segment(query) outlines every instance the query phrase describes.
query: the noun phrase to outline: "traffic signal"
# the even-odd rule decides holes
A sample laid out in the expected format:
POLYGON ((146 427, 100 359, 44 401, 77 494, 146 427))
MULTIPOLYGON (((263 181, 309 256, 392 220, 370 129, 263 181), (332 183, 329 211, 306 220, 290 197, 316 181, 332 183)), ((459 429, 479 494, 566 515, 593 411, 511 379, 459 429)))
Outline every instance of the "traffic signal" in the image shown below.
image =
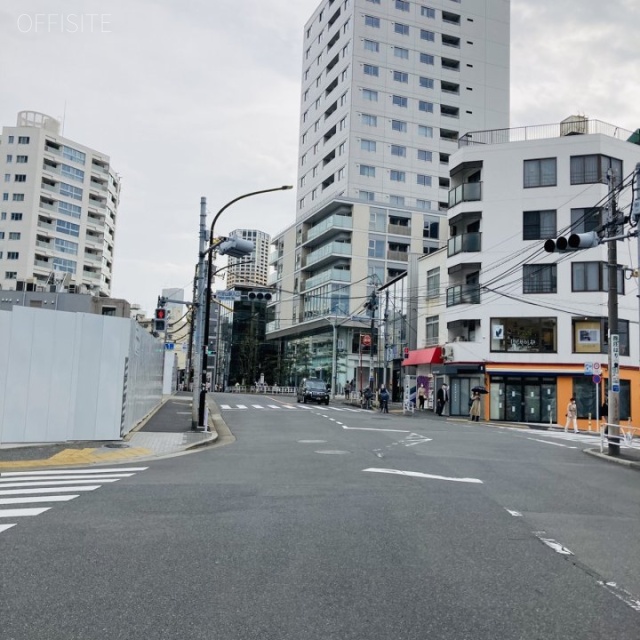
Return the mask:
POLYGON ((232 236, 222 240, 217 246, 218 252, 222 255, 227 255, 234 258, 238 258, 248 256, 254 251, 255 247, 253 242, 232 236))
POLYGON ((408 347, 404 347, 403 352, 403 359, 408 359, 409 357, 409 349, 408 347))
POLYGON ((601 239, 597 232, 591 231, 586 233, 576 234, 571 234, 568 236, 561 236, 555 239, 549 239, 545 241, 544 248, 546 252, 552 253, 557 251, 560 252, 573 251, 590 248, 597 246, 601 243, 601 239))
POLYGON ((163 307, 159 307, 155 309, 154 320, 154 332, 166 332, 167 310, 163 307))
POLYGON ((247 296, 248 300, 253 301, 267 301, 267 302, 272 300, 272 294, 270 291, 260 290, 255 290, 253 291, 248 291, 247 296))

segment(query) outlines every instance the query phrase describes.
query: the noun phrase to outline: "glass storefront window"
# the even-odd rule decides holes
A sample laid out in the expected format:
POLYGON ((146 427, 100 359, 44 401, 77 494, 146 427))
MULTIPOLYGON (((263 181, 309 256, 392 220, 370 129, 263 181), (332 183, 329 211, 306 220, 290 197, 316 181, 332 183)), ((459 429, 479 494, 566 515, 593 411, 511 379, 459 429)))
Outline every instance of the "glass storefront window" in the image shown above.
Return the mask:
POLYGON ((557 318, 491 318, 491 352, 518 352, 555 353, 557 349, 557 318))

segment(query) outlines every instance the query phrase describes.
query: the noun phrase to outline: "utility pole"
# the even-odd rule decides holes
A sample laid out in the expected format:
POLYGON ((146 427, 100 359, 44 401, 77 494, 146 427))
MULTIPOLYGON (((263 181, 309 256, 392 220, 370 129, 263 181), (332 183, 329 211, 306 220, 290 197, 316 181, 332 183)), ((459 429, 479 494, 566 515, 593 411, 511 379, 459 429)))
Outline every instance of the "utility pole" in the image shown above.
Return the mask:
POLYGON ((375 313, 378 307, 377 300, 377 293, 375 287, 375 280, 374 282, 374 287, 371 293, 369 301, 366 303, 366 307, 371 315, 371 332, 370 355, 370 386, 372 391, 374 391, 374 352, 375 342, 374 338, 375 324, 375 313))
POLYGON ((331 395, 334 400, 336 396, 337 384, 337 309, 337 305, 335 309, 335 314, 333 322, 333 334, 332 357, 332 365, 331 388, 331 395))
POLYGON ((384 355, 383 362, 384 366, 383 373, 383 384, 386 388, 387 384, 388 352, 389 343, 388 340, 388 321, 389 299, 389 290, 388 287, 385 291, 385 300, 384 323, 384 355))
MULTIPOLYGON (((201 197, 200 206, 199 254, 199 259, 197 269, 197 277, 196 296, 197 304, 195 308, 195 319, 194 341, 196 345, 200 346, 202 338, 204 312, 205 284, 207 280, 206 267, 206 254, 207 236, 206 213, 206 197, 201 197)), ((192 430, 197 429, 199 413, 200 371, 200 359, 196 356, 193 360, 194 369, 192 407, 192 430)))
MULTIPOLYGON (((636 277, 637 291, 637 295, 639 306, 639 330, 640 328, 640 163, 636 163, 633 187, 633 195, 632 208, 630 218, 631 225, 635 227, 635 234, 637 242, 637 258, 636 268, 637 272, 636 277)), ((640 333, 638 339, 638 359, 640 362, 640 333)))
POLYGON ((618 224, 618 214, 616 206, 616 180, 613 170, 609 169, 607 175, 609 186, 609 201, 607 214, 608 262, 608 366, 609 379, 608 400, 609 411, 608 416, 608 451, 611 456, 620 456, 619 433, 620 410, 619 403, 620 380, 619 375, 619 345, 618 322, 618 279, 617 256, 617 240, 611 239, 617 235, 618 224))

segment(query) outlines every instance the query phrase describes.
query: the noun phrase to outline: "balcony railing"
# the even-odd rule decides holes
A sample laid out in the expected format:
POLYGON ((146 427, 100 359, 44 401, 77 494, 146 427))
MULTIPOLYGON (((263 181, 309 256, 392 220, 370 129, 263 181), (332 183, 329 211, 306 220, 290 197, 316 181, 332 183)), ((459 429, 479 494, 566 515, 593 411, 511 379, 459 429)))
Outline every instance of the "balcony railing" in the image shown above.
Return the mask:
POLYGON ((352 218, 348 216, 332 215, 327 218, 307 231, 306 235, 303 239, 303 243, 314 239, 320 236, 330 229, 345 230, 352 230, 352 218))
POLYGON ((474 201, 480 201, 482 198, 482 182, 474 182, 472 183, 464 183, 450 190, 449 191, 449 207, 452 207, 461 202, 474 201))
POLYGON ((446 306, 448 307, 463 304, 480 304, 480 284, 468 284, 466 285, 459 285, 447 288, 447 293, 446 306))
POLYGON ((481 232, 471 232, 451 237, 448 241, 448 250, 447 255, 450 257, 463 252, 477 252, 481 251, 481 232))
POLYGON ((409 254, 407 251, 397 251, 387 250, 387 259, 389 260, 401 262, 407 262, 409 254))
POLYGON ((330 281, 337 281, 346 282, 350 281, 351 272, 347 270, 334 268, 324 271, 317 275, 307 279, 303 285, 302 290, 307 291, 310 289, 330 281))
POLYGON ((411 227, 409 226, 393 224, 389 224, 388 227, 387 232, 390 234, 409 236, 411 235, 411 227))
POLYGON ((310 266, 332 255, 342 255, 351 256, 352 249, 352 245, 349 243, 332 242, 311 253, 303 260, 303 266, 306 267, 310 266))

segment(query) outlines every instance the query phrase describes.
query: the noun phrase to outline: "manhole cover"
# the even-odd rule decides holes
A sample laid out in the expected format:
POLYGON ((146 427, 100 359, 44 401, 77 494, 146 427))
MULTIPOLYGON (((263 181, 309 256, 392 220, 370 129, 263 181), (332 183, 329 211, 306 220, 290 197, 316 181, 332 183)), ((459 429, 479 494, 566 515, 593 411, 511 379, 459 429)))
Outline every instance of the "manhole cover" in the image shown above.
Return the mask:
POLYGON ((107 448, 129 448, 130 444, 115 442, 117 443, 109 443, 104 446, 107 448))
POLYGON ((316 453, 321 454, 340 455, 345 454, 349 454, 350 452, 349 451, 337 450, 320 450, 316 451, 316 453))

